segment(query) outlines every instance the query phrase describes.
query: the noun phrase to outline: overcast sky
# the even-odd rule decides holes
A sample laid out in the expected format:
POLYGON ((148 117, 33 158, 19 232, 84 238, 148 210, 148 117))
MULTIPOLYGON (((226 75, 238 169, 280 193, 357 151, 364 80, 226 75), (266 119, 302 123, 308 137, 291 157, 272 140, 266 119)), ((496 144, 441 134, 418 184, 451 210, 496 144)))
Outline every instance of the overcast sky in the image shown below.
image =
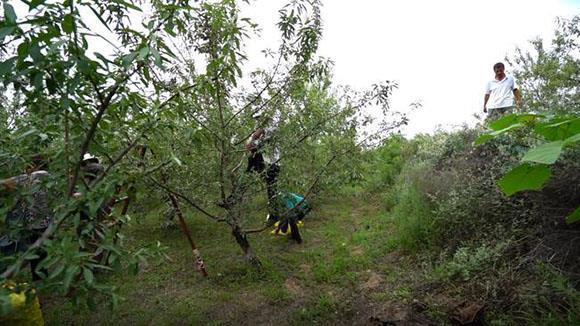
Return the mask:
MULTIPOLYGON (((392 102, 395 109, 406 110, 411 102, 421 101, 423 107, 411 115, 411 123, 404 132, 409 135, 436 130, 439 125, 446 129, 465 123, 474 124, 473 113, 482 113, 484 88, 487 81, 493 78, 492 65, 514 52, 516 46, 526 47, 529 40, 539 36, 549 39, 553 32, 556 16, 569 17, 580 12, 580 0, 519 0, 455 1, 411 0, 401 1, 367 0, 350 1, 344 0, 322 0, 324 5, 322 12, 324 23, 324 32, 319 54, 332 59, 335 63, 335 82, 361 88, 385 80, 398 81, 399 88, 393 95, 392 102)), ((251 5, 251 17, 261 24, 263 31, 260 41, 250 43, 253 49, 275 44, 277 11, 287 1, 281 0, 259 0, 251 5)), ((511 67, 507 66, 508 75, 511 67)))

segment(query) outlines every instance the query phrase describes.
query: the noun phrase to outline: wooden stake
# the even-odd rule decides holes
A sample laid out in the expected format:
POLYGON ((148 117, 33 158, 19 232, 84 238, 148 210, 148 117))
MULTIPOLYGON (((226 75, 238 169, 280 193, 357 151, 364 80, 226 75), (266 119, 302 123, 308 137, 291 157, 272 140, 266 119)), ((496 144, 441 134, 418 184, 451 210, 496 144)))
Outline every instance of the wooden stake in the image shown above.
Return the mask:
POLYGON ((204 277, 208 276, 204 263, 199 251, 196 247, 194 243, 189 229, 186 223, 179 206, 178 202, 176 198, 172 193, 168 193, 168 195, 179 219, 181 228, 187 239, 191 247, 194 258, 195 258, 196 268, 204 277))

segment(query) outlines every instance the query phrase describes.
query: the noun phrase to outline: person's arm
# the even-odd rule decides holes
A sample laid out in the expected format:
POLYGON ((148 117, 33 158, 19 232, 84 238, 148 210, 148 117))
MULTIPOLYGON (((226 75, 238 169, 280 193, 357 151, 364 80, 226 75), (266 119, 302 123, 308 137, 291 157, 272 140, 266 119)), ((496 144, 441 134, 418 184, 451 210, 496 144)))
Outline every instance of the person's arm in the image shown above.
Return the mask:
POLYGON ((487 108, 486 106, 490 96, 490 94, 485 94, 484 99, 484 105, 483 112, 486 113, 487 113, 487 108))
POLYGON ((258 128, 251 136, 246 144, 246 148, 247 150, 252 152, 256 150, 259 146, 261 142, 261 138, 263 137, 264 133, 264 129, 262 128, 258 128))
POLYGON ((491 87, 490 82, 488 82, 485 87, 484 105, 483 112, 486 113, 487 113, 487 103, 490 97, 491 91, 491 87))
POLYGON ((25 183, 29 181, 29 177, 27 174, 23 174, 21 175, 20 175, 1 180, 0 181, 0 193, 8 193, 15 190, 17 188, 24 185, 25 183))

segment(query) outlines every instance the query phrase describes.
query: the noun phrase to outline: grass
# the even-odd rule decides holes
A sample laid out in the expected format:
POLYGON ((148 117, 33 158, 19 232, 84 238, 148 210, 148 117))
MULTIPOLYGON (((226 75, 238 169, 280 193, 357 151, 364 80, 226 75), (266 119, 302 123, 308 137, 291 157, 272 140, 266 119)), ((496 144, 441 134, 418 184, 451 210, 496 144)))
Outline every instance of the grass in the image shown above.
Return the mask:
POLYGON ((351 322, 356 323, 367 319, 369 300, 381 301, 360 290, 371 270, 380 273, 383 268, 380 259, 387 254, 391 225, 371 199, 352 196, 330 199, 318 204, 306 220, 306 224, 302 231, 305 242, 299 246, 282 237, 275 237, 265 233, 250 237, 252 246, 263 262, 264 270, 260 273, 244 262, 241 252, 225 225, 210 222, 188 213, 190 227, 205 261, 209 277, 204 279, 195 270, 188 244, 178 229, 164 230, 160 228, 160 218, 155 214, 137 218, 140 222, 126 229, 129 245, 152 243, 159 240, 169 248, 167 252, 171 260, 150 261, 136 277, 121 275, 108 275, 108 281, 118 287, 118 292, 124 299, 114 311, 100 305, 96 311, 85 310, 74 311, 69 303, 57 298, 45 301, 45 318, 48 325, 87 324, 109 325, 118 324, 144 325, 148 324, 205 324, 212 325, 235 324, 278 324, 299 325, 305 322, 328 324, 351 322))

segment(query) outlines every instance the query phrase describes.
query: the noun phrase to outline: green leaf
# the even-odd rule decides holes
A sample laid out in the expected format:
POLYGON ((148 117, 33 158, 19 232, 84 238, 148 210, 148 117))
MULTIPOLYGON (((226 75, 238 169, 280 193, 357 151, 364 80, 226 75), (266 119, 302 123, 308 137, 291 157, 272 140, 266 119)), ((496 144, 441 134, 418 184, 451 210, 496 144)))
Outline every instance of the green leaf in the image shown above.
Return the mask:
POLYGON ((45 0, 32 0, 29 5, 29 10, 32 9, 33 9, 42 4, 44 4, 45 0))
POLYGON ((74 30, 74 17, 70 14, 66 14, 64 17, 61 25, 64 32, 68 34, 71 34, 74 30))
POLYGON ((80 267, 78 266, 69 266, 66 270, 63 282, 64 287, 68 290, 74 278, 77 274, 79 271, 80 267))
POLYGON ((563 141, 556 141, 554 142, 546 143, 538 146, 529 150, 522 159, 522 161, 527 162, 533 162, 545 164, 552 164, 556 162, 559 157, 562 150, 563 145, 563 141))
POLYGON ((4 27, 0 28, 0 41, 1 41, 7 36, 11 34, 15 29, 15 27, 13 26, 7 26, 9 27, 4 27))
POLYGON ((157 49, 151 46, 150 51, 154 59, 155 64, 160 68, 164 68, 162 66, 162 62, 161 57, 157 49))
POLYGON ((38 130, 34 128, 32 128, 16 137, 15 140, 21 140, 25 138, 30 135, 34 134, 38 132, 38 130))
POLYGON ((30 55, 35 62, 42 60, 43 56, 41 52, 41 49, 38 43, 39 42, 34 42, 30 44, 28 50, 30 55))
POLYGON ((23 42, 17 46, 17 53, 20 59, 20 60, 24 60, 28 55, 28 44, 27 42, 23 42))
POLYGON ((84 278, 88 284, 89 286, 93 285, 94 281, 94 276, 92 272, 89 268, 83 268, 83 274, 84 278))
POLYGON ((43 90, 44 86, 44 77, 41 72, 34 74, 33 82, 34 86, 36 89, 36 91, 40 92, 43 90))
POLYGON ((147 46, 145 46, 139 49, 138 59, 141 60, 145 58, 149 53, 149 47, 147 46))
POLYGON ((474 141, 475 145, 480 145, 494 138, 494 136, 490 134, 482 134, 474 141))
POLYGON ((497 136, 507 132, 524 126, 524 124, 520 123, 517 123, 510 125, 504 129, 496 130, 492 132, 480 135, 475 141, 475 145, 479 145, 484 143, 496 137, 497 136))
POLYGON ((65 264, 59 264, 50 274, 49 279, 53 279, 60 275, 64 270, 65 268, 65 264))
POLYGON ((17 57, 13 57, 2 62, 0 62, 0 76, 1 76, 13 71, 13 68, 15 63, 17 59, 17 57))
POLYGON ((567 146, 575 143, 579 141, 580 141, 580 133, 579 133, 564 140, 564 146, 567 146))
POLYGON ((129 54, 124 56, 123 59, 123 65, 126 67, 128 67, 133 61, 137 56, 138 54, 138 52, 133 52, 129 54))
POLYGON ((171 153, 171 159, 180 166, 184 165, 183 164, 179 158, 173 153, 171 153))
POLYGON ((538 118, 543 117, 543 115, 533 114, 510 114, 492 122, 489 126, 490 129, 498 131, 506 128, 514 124, 521 123, 529 122, 533 121, 538 118))
POLYGON ((4 14, 6 21, 12 24, 15 24, 17 19, 14 9, 11 5, 5 2, 4 3, 4 14))
POLYGON ((507 196, 511 196, 517 192, 525 190, 537 190, 541 188, 551 175, 550 169, 545 165, 533 165, 529 163, 524 163, 512 169, 498 181, 498 184, 501 189, 507 196))
POLYGON ((575 211, 570 214, 566 219, 566 223, 569 224, 574 223, 580 221, 580 207, 577 207, 575 211))
POLYGON ((535 132, 541 135, 548 140, 553 141, 559 140, 563 140, 579 133, 580 133, 580 118, 563 118, 559 117, 546 122, 538 124, 535 129, 535 132))

